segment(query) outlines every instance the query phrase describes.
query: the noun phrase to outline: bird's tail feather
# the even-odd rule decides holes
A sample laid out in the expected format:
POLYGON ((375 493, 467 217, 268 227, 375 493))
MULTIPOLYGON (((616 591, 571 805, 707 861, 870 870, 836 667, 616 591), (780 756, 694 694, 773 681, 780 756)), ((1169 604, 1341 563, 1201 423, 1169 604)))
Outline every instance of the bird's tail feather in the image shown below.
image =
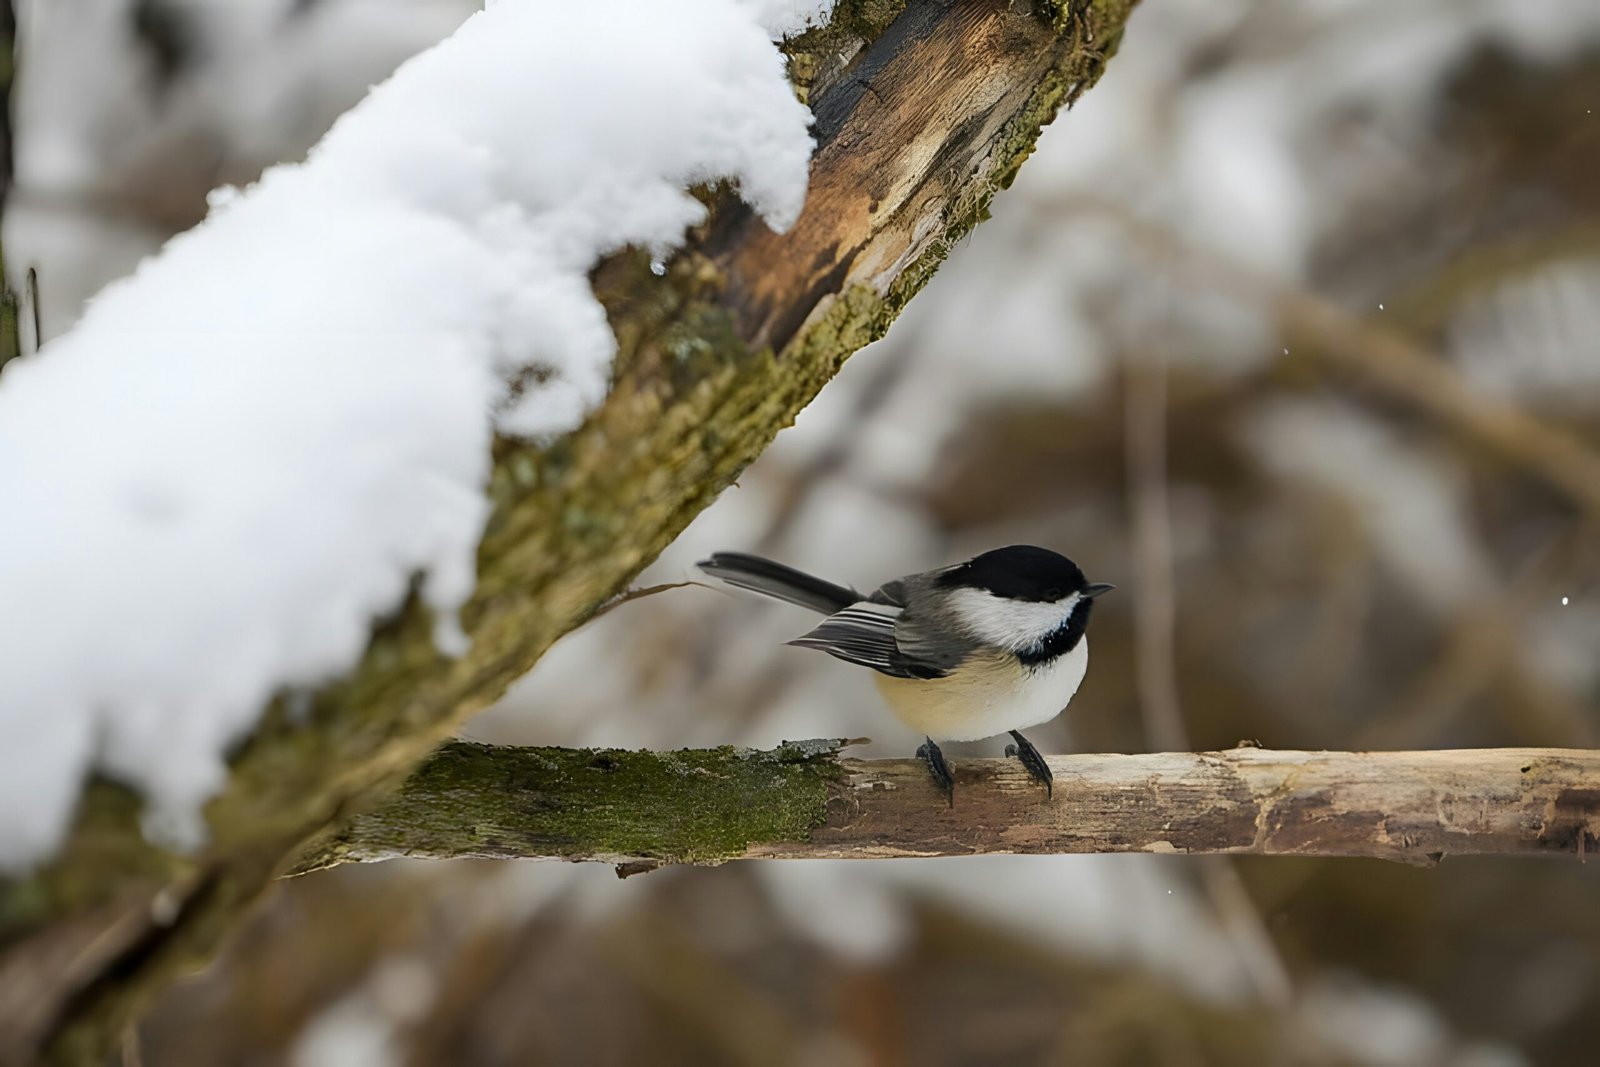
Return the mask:
POLYGON ((763 594, 826 614, 832 614, 863 599, 854 589, 835 584, 761 557, 737 552, 720 552, 699 563, 698 567, 705 573, 730 585, 763 594))

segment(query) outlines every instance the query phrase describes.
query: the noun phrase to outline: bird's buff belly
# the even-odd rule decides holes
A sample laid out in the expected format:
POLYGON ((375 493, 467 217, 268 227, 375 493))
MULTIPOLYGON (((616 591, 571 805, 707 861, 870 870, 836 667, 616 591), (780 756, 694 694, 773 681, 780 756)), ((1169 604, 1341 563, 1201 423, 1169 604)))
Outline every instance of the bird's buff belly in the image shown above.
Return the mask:
POLYGON ((880 674, 875 678, 881 693, 897 717, 913 729, 936 740, 967 741, 991 737, 1013 729, 1022 730, 1053 719, 1071 700, 1084 676, 1087 659, 1087 641, 1082 641, 1076 649, 1044 668, 1030 672, 1010 657, 995 656, 978 663, 970 662, 950 677, 928 680, 903 679, 880 674))

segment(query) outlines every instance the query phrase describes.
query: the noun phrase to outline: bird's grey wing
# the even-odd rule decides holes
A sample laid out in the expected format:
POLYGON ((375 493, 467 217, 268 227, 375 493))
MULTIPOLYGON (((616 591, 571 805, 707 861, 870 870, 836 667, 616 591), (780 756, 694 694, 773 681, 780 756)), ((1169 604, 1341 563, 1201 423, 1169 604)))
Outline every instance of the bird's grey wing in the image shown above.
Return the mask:
POLYGON ((787 643, 795 646, 818 649, 844 660, 896 676, 905 676, 897 667, 899 652, 895 639, 895 623, 901 611, 899 607, 862 601, 847 607, 829 616, 810 632, 787 643))
POLYGON ((973 651, 973 643, 965 638, 960 630, 928 624, 927 619, 913 611, 902 611, 896 622, 895 634, 902 665, 910 669, 912 677, 933 678, 946 676, 958 667, 973 651))
POLYGON ((950 566, 930 571, 909 575, 886 582, 866 598, 873 603, 892 605, 902 608, 909 607, 918 595, 929 591, 934 587, 936 579, 941 575, 956 568, 950 566))
POLYGON ((907 606, 910 589, 906 579, 896 579, 885 583, 872 593, 868 598, 869 602, 903 608, 907 606))
POLYGON ((944 656, 934 659, 923 659, 918 650, 940 652, 898 605, 862 601, 833 614, 808 633, 787 643, 795 646, 819 649, 843 660, 873 669, 893 677, 927 679, 944 676, 959 660, 950 661, 944 656), (912 652, 901 642, 908 637, 912 652))

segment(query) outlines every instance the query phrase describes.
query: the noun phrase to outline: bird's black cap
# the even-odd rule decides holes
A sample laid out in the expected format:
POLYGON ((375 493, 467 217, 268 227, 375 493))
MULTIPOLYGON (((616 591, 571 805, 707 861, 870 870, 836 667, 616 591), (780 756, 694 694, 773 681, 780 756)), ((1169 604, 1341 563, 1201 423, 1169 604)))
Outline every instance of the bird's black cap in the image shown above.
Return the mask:
POLYGON ((1079 567, 1069 559, 1051 550, 1029 545, 1014 545, 989 551, 943 572, 936 581, 945 588, 973 588, 985 590, 998 597, 1029 602, 1046 602, 1058 600, 1074 592, 1083 593, 1089 589, 1089 584, 1079 567))

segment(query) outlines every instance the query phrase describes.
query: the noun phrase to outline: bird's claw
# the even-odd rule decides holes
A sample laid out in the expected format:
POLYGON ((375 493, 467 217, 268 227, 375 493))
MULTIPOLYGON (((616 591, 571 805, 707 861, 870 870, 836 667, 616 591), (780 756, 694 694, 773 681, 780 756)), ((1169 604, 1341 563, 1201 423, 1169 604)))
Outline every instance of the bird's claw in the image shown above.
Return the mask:
POLYGON ((954 778, 942 752, 936 743, 930 738, 926 738, 925 743, 916 749, 916 755, 926 763, 937 786, 946 794, 948 806, 953 808, 954 778))
POLYGON ((1010 733, 1016 744, 1006 745, 1005 756, 1018 758, 1030 775, 1045 785, 1047 792, 1047 799, 1053 799, 1053 775, 1047 763, 1035 747, 1022 735, 1014 729, 1010 733))

